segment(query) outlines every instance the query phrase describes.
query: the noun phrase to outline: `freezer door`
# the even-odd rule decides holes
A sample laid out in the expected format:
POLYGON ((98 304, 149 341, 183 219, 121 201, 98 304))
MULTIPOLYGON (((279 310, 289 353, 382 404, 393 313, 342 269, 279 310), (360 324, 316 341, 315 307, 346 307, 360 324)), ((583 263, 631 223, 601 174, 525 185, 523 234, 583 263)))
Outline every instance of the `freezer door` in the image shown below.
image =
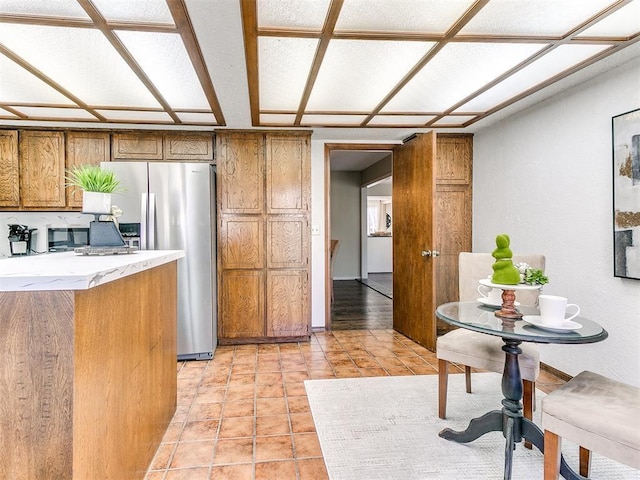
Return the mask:
POLYGON ((215 293, 215 240, 213 215, 215 211, 213 202, 214 194, 213 169, 209 164, 199 163, 153 163, 149 164, 149 198, 155 197, 155 202, 148 211, 155 211, 155 248, 163 250, 181 249, 185 251, 185 257, 178 262, 178 356, 182 359, 211 357, 216 345, 216 332, 214 303, 215 293))

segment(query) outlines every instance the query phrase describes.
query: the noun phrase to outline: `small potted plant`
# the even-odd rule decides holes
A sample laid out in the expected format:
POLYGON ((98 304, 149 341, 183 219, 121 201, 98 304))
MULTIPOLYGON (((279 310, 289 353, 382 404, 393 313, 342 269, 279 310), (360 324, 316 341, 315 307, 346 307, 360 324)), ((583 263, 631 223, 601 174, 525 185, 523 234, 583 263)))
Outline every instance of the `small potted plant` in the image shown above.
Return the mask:
POLYGON ((86 213, 103 214, 111 214, 111 194, 123 190, 113 171, 103 169, 98 165, 80 165, 67 170, 66 185, 79 188, 83 190, 83 204, 82 211, 86 213))

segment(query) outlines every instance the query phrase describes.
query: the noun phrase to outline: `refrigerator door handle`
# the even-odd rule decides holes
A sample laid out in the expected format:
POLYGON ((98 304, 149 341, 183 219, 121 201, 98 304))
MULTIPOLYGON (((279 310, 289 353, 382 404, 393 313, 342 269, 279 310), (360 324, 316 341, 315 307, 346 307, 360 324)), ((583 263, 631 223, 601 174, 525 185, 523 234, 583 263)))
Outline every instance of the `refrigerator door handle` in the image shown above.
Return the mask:
POLYGON ((140 249, 144 250, 148 248, 148 240, 147 236, 148 228, 148 194, 144 193, 141 196, 141 200, 140 231, 140 249))
POLYGON ((149 194, 148 211, 148 250, 155 250, 156 248, 155 233, 156 235, 156 195, 152 193, 149 194))

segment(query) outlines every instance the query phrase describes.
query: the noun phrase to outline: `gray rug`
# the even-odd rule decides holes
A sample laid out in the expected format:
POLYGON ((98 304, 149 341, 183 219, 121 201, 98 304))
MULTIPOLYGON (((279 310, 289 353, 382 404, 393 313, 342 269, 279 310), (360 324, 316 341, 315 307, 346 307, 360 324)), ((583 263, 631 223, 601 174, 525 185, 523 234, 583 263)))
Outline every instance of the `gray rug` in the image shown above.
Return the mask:
MULTIPOLYGON (((469 444, 459 444, 439 438, 437 433, 446 426, 460 431, 466 428, 470 419, 501 407, 500 375, 493 373, 477 373, 472 376, 473 394, 465 394, 463 375, 449 375, 448 418, 442 421, 437 415, 437 375, 346 379, 306 380, 305 385, 330 480, 493 479, 503 478, 505 440, 500 432, 492 432, 469 444)), ((528 450, 520 443, 514 453, 512 480, 531 480, 543 478, 543 456, 537 449, 528 450)), ((594 453, 592 463, 592 479, 640 479, 640 472, 594 453)), ((563 451, 570 465, 577 470, 577 446, 564 440, 563 451)), ((540 424, 540 407, 533 418, 540 424)), ((544 393, 537 391, 538 406, 544 393)))

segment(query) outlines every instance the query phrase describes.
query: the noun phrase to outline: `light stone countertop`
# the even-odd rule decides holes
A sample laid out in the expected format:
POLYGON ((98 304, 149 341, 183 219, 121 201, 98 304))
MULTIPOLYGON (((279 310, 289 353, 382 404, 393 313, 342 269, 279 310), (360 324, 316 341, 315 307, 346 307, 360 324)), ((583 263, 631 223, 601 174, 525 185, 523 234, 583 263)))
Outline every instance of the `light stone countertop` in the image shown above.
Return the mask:
POLYGON ((84 256, 69 252, 16 257, 0 260, 0 292, 68 290, 80 290, 89 289, 146 270, 177 260, 185 255, 183 250, 142 250, 128 254, 108 255, 100 256, 96 255, 84 256))

